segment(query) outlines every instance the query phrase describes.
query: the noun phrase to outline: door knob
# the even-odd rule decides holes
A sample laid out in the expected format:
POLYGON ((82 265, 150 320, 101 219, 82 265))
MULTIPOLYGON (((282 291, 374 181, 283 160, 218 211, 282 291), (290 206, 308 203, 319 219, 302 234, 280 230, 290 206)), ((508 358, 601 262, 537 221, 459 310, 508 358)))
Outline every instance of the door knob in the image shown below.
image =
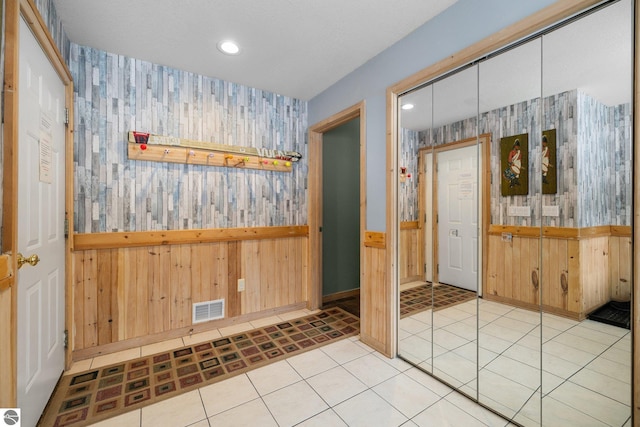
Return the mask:
POLYGON ((26 258, 20 253, 19 254, 18 252, 17 257, 18 268, 20 268, 26 263, 30 264, 31 266, 35 266, 40 260, 37 254, 33 254, 30 256, 26 258))

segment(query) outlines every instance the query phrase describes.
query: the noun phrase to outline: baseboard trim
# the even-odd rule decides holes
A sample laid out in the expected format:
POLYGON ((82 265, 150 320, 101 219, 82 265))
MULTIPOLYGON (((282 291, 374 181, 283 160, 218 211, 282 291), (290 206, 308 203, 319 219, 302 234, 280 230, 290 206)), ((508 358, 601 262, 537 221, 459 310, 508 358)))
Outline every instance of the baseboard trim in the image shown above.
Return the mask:
POLYGON ((346 298, 354 297, 358 297, 360 294, 360 288, 356 288, 351 290, 339 292, 323 296, 322 300, 323 304, 341 299, 346 298))

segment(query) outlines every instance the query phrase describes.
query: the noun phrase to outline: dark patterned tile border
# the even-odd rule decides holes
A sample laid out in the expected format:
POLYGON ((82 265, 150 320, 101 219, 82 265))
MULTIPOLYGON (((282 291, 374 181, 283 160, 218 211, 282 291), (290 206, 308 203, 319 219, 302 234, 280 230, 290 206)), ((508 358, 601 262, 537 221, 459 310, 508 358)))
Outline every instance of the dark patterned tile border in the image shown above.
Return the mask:
POLYGON ((433 307, 434 310, 439 310, 457 304, 471 300, 476 298, 476 292, 471 291, 446 284, 439 284, 433 287, 431 283, 425 284, 401 291, 400 296, 400 317, 402 318, 424 311, 433 307))
POLYGON ((337 307, 333 307, 311 315, 206 342, 87 371, 63 376, 58 384, 38 425, 61 427, 82 427, 124 413, 233 376, 335 341, 359 334, 359 318, 337 307))

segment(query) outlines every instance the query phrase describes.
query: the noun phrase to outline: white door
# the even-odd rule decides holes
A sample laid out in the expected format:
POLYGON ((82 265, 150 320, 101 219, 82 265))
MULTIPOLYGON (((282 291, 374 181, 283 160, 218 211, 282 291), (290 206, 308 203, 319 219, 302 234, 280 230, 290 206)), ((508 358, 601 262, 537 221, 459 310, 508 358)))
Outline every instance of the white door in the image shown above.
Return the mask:
POLYGON ((20 19, 19 95, 18 206, 18 250, 26 257, 36 254, 40 260, 35 266, 24 264, 17 274, 18 313, 17 356, 17 402, 21 410, 22 426, 32 426, 36 424, 64 368, 64 357, 65 257, 64 220, 65 178, 64 162, 65 128, 65 87, 25 22, 20 19))
POLYGON ((448 284, 471 290, 477 291, 478 271, 478 168, 478 147, 474 145, 457 149, 439 152, 437 156, 438 244, 438 273, 439 282, 448 284))

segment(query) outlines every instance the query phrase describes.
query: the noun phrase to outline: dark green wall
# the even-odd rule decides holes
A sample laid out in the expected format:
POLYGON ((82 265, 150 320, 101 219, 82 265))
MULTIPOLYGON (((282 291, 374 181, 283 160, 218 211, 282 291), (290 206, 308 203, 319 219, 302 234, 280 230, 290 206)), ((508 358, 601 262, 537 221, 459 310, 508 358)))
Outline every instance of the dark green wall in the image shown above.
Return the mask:
POLYGON ((323 139, 323 222, 322 226, 323 248, 323 296, 359 288, 360 252, 359 234, 360 230, 360 150, 359 146, 360 130, 360 119, 356 118, 324 134, 323 139))

